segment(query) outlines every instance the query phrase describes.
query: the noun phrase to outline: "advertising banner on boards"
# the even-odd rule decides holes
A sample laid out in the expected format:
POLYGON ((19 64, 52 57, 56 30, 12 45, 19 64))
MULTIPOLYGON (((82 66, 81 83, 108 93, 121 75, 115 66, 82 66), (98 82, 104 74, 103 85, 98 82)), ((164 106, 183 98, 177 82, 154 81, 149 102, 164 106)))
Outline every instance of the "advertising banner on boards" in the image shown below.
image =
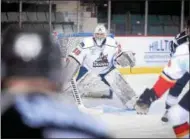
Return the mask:
POLYGON ((165 66, 170 58, 170 51, 169 44, 173 37, 129 37, 125 36, 127 37, 116 37, 116 39, 121 45, 123 50, 129 51, 133 51, 135 53, 136 61, 136 67, 161 67, 165 66))

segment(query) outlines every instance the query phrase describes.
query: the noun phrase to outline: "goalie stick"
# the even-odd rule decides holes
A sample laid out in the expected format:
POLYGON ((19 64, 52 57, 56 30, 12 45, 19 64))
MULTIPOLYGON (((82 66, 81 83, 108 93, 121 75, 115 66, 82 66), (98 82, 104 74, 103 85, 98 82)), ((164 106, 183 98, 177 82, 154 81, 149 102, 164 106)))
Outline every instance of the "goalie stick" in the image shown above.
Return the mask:
POLYGON ((84 112, 94 114, 98 114, 103 113, 103 110, 99 109, 86 108, 84 105, 80 96, 79 90, 76 83, 75 79, 71 79, 71 82, 70 83, 72 88, 73 96, 79 109, 80 110, 84 112))
POLYGON ((82 100, 80 96, 78 88, 76 84, 76 81, 73 79, 71 79, 71 83, 70 81, 71 85, 73 94, 73 96, 78 106, 80 106, 84 107, 84 103, 83 105, 82 100))

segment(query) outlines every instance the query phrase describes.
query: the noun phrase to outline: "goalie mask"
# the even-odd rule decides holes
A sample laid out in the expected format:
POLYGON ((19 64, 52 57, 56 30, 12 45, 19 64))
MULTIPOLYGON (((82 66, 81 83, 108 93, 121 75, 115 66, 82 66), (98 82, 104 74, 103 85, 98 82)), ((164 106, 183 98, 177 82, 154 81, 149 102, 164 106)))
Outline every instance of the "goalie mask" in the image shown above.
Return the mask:
POLYGON ((95 29, 94 33, 94 37, 95 41, 98 46, 102 46, 103 42, 104 42, 106 37, 107 37, 107 33, 106 29, 104 25, 98 25, 95 29))

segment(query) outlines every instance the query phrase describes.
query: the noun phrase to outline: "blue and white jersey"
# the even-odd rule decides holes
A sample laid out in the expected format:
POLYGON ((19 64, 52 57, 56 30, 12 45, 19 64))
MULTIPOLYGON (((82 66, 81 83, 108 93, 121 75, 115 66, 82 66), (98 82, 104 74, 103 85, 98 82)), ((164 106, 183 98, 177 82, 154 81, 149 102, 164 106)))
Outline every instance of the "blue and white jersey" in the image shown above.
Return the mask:
POLYGON ((88 38, 84 38, 84 39, 80 44, 80 45, 75 48, 74 49, 69 56, 74 58, 81 66, 85 67, 88 71, 93 72, 97 74, 103 74, 109 71, 114 65, 115 57, 116 59, 117 55, 121 53, 121 47, 116 41, 116 40, 110 37, 106 37, 106 39, 102 42, 101 46, 98 46, 95 39, 92 37, 86 37, 88 38))

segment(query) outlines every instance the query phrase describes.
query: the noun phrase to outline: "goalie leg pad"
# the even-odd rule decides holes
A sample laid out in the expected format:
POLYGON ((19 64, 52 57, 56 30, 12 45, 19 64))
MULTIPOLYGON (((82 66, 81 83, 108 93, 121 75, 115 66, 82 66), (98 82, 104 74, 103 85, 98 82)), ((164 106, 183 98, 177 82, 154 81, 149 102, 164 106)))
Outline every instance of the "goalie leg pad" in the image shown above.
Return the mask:
POLYGON ((126 106, 127 103, 132 100, 132 98, 136 97, 136 94, 129 84, 127 82, 121 75, 117 70, 112 70, 112 71, 108 73, 105 77, 105 78, 110 85, 110 87, 111 87, 113 91, 121 101, 123 104, 124 105, 126 106))
POLYGON ((76 76, 76 81, 77 81, 85 75, 88 71, 85 67, 81 66, 78 73, 77 78, 76 76))

